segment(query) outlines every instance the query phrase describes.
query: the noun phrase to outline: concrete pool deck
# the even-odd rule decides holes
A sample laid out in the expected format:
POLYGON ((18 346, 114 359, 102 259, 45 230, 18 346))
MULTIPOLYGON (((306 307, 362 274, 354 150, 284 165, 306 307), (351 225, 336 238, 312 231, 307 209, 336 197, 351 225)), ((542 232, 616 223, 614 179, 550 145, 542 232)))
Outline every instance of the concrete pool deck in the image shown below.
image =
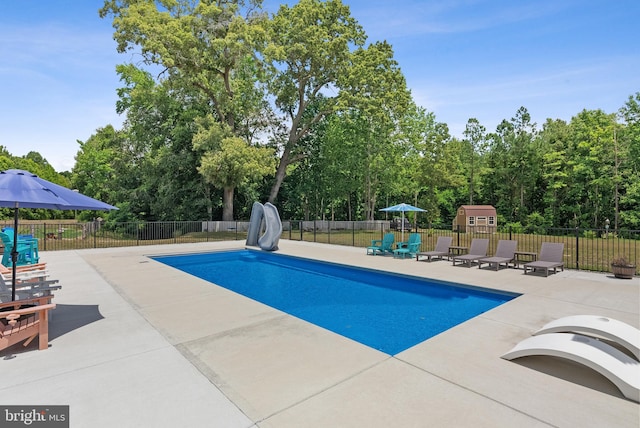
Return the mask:
POLYGON ((228 427, 232 428, 345 427, 639 427, 640 404, 626 400, 610 382, 593 371, 564 360, 536 356, 508 362, 499 357, 548 321, 571 314, 600 314, 640 327, 640 279, 620 280, 606 274, 567 270, 546 278, 512 269, 498 271, 454 266, 448 261, 421 262, 365 255, 366 249, 280 240, 280 253, 521 293, 519 297, 392 357, 152 260, 146 256, 244 248, 244 241, 49 252, 40 255, 63 288, 56 294, 50 327, 50 349, 43 351, 14 347, 0 353, 0 405, 69 405, 71 427, 228 427))

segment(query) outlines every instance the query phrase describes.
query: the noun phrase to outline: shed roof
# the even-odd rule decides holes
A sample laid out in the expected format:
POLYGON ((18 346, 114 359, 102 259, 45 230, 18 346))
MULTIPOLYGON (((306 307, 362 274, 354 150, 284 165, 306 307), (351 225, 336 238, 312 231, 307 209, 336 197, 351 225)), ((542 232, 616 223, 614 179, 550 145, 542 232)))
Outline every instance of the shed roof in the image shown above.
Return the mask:
POLYGON ((494 206, 488 205, 463 205, 461 206, 465 211, 466 216, 487 216, 496 215, 496 210, 494 206))

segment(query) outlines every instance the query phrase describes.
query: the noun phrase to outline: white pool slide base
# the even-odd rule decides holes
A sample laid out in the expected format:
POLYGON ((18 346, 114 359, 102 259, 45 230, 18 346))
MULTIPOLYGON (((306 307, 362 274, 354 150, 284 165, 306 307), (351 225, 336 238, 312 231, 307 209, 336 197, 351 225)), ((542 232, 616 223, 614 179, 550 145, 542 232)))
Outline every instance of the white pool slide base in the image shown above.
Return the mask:
POLYGON ((594 320, 595 316, 578 316, 562 318, 546 325, 532 336, 521 341, 501 358, 509 360, 536 355, 564 358, 581 364, 601 374, 613 383, 627 399, 640 403, 640 361, 606 342, 586 335, 559 331, 576 330, 584 333, 597 335, 607 339, 629 350, 636 356, 637 344, 636 340, 640 331, 633 327, 612 319, 607 322, 594 320))

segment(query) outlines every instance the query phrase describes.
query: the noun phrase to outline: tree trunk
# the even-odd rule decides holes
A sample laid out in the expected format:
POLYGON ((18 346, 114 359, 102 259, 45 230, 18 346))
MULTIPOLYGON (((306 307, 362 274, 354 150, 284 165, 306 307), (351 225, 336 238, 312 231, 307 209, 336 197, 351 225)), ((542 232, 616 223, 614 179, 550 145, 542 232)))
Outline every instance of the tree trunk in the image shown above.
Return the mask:
POLYGON ((213 208, 211 193, 211 190, 209 185, 205 185, 205 198, 207 202, 207 207, 208 221, 213 221, 213 214, 212 216, 213 208))
POLYGON ((281 186, 286 175, 286 169, 289 164, 290 160, 290 150, 287 146, 282 154, 276 173, 275 180, 269 195, 268 202, 274 204, 279 192, 281 186))
POLYGON ((222 221, 234 221, 233 214, 233 207, 234 187, 225 187, 223 191, 223 206, 222 221))

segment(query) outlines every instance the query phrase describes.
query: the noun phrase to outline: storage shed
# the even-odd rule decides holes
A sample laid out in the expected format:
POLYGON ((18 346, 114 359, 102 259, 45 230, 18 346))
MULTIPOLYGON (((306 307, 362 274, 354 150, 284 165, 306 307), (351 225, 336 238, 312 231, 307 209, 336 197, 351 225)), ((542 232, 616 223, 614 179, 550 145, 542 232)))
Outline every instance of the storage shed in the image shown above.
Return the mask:
POLYGON ((478 233, 495 233, 497 230, 497 216, 496 209, 490 205, 463 205, 458 208, 456 217, 454 218, 452 226, 454 231, 458 230, 458 225, 461 232, 478 233))

